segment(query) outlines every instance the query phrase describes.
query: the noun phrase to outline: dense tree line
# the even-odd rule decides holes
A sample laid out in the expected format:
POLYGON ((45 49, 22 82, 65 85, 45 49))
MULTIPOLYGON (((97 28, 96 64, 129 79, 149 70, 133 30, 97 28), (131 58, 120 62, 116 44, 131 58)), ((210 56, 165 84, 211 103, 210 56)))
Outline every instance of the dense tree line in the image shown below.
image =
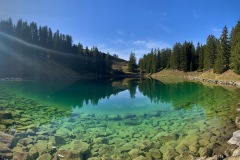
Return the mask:
POLYGON ((234 73, 240 74, 240 21, 238 21, 237 25, 231 30, 231 34, 229 35, 227 27, 225 25, 222 31, 220 38, 216 38, 214 35, 210 35, 207 37, 206 44, 202 45, 203 44, 198 43, 196 49, 192 42, 176 43, 171 50, 170 48, 160 50, 158 49, 152 49, 151 52, 145 55, 139 59, 139 64, 140 70, 149 73, 154 73, 164 68, 168 68, 180 70, 185 72, 198 70, 199 71, 213 69, 214 72, 220 74, 224 72, 229 69, 233 69, 234 73))
MULTIPOLYGON (((58 56, 52 56, 51 58, 59 62, 68 66, 76 71, 80 73, 84 72, 88 72, 100 74, 107 74, 111 71, 112 61, 112 56, 99 51, 97 47, 93 47, 90 49, 86 46, 85 49, 81 43, 73 44, 72 36, 60 33, 58 29, 54 34, 52 30, 49 26, 39 26, 34 22, 29 23, 21 20, 22 19, 18 20, 16 25, 14 25, 10 17, 8 20, 0 22, 0 31, 9 35, 20 39, 26 42, 43 47, 48 49, 65 53, 70 55, 75 58, 69 58, 58 56)), ((16 43, 15 46, 9 46, 12 47, 16 47, 16 43)), ((12 45, 9 42, 8 45, 12 45)))
POLYGON ((140 58, 139 61, 139 66, 141 71, 145 71, 147 73, 153 73, 157 72, 160 69, 165 68, 169 68, 170 66, 170 61, 171 49, 167 48, 165 49, 161 49, 163 50, 157 49, 153 49, 152 48, 151 53, 148 54, 143 56, 143 58, 140 58))
POLYGON ((135 53, 131 53, 129 58, 128 65, 128 71, 130 72, 134 72, 135 69, 137 65, 136 60, 135 53))

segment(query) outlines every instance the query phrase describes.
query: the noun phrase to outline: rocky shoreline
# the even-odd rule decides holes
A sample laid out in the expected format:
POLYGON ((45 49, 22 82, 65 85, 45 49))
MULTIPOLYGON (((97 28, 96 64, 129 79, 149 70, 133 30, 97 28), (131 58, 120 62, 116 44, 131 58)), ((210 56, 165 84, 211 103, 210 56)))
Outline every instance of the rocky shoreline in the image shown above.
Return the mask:
POLYGON ((149 75, 146 76, 157 80, 164 81, 169 79, 172 82, 180 80, 187 80, 201 82, 205 83, 205 82, 219 85, 223 85, 232 86, 240 88, 240 75, 238 75, 232 71, 230 70, 229 70, 221 74, 217 74, 213 72, 213 70, 206 71, 202 72, 184 72, 182 71, 165 69, 165 70, 160 71, 160 72, 149 75))
POLYGON ((235 81, 229 80, 230 81, 223 80, 219 80, 211 79, 201 78, 193 76, 188 76, 187 79, 192 81, 196 81, 205 82, 217 84, 224 85, 239 87, 240 89, 240 83, 239 81, 235 81))
MULTIPOLYGON (((212 157, 201 157, 191 159, 193 160, 240 160, 240 130, 238 130, 232 133, 234 134, 232 136, 227 142, 229 145, 226 149, 223 155, 216 155, 212 157)), ((240 128, 240 117, 236 117, 235 123, 238 128, 240 128)), ((240 108, 239 109, 238 107, 237 112, 240 112, 240 108)), ((237 106, 240 107, 240 103, 238 103, 237 106)))

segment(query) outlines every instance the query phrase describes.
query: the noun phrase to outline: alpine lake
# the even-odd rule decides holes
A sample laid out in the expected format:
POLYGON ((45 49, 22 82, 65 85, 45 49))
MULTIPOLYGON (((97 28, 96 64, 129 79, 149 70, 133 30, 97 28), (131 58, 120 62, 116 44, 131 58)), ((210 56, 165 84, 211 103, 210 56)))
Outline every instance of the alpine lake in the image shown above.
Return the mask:
POLYGON ((150 79, 124 79, 120 80, 110 79, 99 79, 95 80, 39 80, 17 81, 0 81, 0 131, 13 136, 15 141, 9 147, 11 151, 8 155, 14 157, 20 154, 31 159, 53 159, 96 160, 100 159, 109 160, 147 159, 151 160, 166 159, 177 159, 187 160, 195 157, 218 154, 224 152, 228 141, 236 129, 234 122, 237 115, 237 105, 240 101, 240 89, 234 88, 229 89, 219 86, 207 86, 200 83, 189 82, 169 83, 164 83, 150 79))

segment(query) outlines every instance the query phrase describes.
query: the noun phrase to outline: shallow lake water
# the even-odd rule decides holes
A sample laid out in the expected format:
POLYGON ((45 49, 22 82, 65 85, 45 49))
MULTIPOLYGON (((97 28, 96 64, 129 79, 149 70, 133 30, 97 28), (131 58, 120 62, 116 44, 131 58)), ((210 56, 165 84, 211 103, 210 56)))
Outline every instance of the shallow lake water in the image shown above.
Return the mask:
POLYGON ((12 121, 0 120, 0 130, 13 134, 18 132, 22 132, 26 133, 25 139, 28 138, 28 143, 24 143, 20 140, 12 149, 19 147, 25 152, 29 153, 35 148, 38 153, 38 157, 47 154, 56 159, 60 155, 65 156, 60 159, 74 159, 73 157, 81 159, 92 159, 101 157, 107 159, 132 159, 136 158, 157 159, 192 159, 193 157, 218 154, 223 152, 226 146, 226 142, 231 136, 233 131, 236 130, 234 123, 236 115, 236 104, 239 103, 240 89, 228 89, 218 86, 205 86, 199 83, 187 82, 165 84, 159 81, 147 79, 143 80, 133 80, 129 79, 119 80, 103 80, 79 81, 62 80, 54 81, 10 81, 0 82, 0 102, 1 112, 12 112, 12 121))

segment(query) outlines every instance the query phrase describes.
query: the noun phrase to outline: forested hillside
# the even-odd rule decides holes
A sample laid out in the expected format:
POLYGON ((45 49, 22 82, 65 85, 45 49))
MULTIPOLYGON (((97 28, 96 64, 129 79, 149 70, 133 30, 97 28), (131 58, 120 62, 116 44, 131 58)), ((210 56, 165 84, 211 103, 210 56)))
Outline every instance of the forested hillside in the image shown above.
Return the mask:
POLYGON ((97 47, 88 48, 79 43, 73 45, 72 38, 70 35, 60 33, 58 30, 54 33, 50 27, 46 26, 39 26, 34 22, 29 23, 18 19, 17 25, 13 24, 12 20, 8 18, 8 20, 0 22, 0 69, 0 77, 20 77, 43 76, 75 76, 87 73, 92 73, 102 75, 110 74, 112 70, 112 65, 113 61, 119 61, 120 59, 99 51, 97 47))
POLYGON ((200 71, 213 69, 214 72, 220 74, 224 72, 229 69, 232 69, 235 73, 240 74, 240 20, 236 25, 231 31, 229 36, 227 27, 225 26, 222 31, 220 38, 216 38, 214 35, 210 35, 207 37, 206 44, 202 44, 198 43, 196 48, 192 42, 176 43, 172 49, 168 48, 160 50, 161 49, 152 49, 150 53, 145 55, 139 59, 139 66, 141 70, 147 73, 154 73, 164 68, 168 68, 175 69, 186 72, 191 71, 196 71, 196 70, 200 71))

